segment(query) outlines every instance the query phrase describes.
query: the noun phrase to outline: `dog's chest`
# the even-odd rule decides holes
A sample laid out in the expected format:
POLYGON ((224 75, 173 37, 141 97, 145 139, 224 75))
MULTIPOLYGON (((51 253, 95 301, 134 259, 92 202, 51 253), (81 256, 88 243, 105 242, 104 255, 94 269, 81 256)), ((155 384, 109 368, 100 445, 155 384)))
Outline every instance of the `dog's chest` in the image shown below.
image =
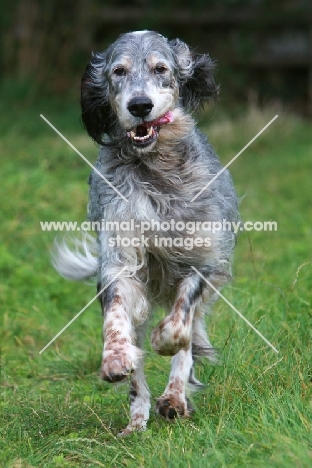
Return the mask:
POLYGON ((189 258, 190 262, 198 264, 205 260, 207 256, 211 256, 213 240, 209 232, 203 231, 202 223, 216 219, 214 205, 210 203, 207 196, 207 203, 199 200, 192 204, 191 199, 195 195, 194 188, 198 191, 205 181, 206 168, 193 167, 181 165, 173 170, 158 170, 144 166, 134 167, 120 167, 112 180, 126 197, 127 201, 116 195, 101 181, 97 181, 96 190, 92 190, 95 185, 91 185, 91 218, 103 219, 108 237, 116 239, 110 243, 113 247, 143 249, 151 253, 160 260, 172 263, 181 262, 181 258, 189 258))
MULTIPOLYGON (((178 263, 185 255, 190 258, 204 257, 211 254, 212 237, 202 230, 202 223, 203 213, 190 203, 187 203, 184 196, 177 197, 177 191, 174 196, 171 194, 153 194, 147 191, 143 190, 139 194, 136 202, 133 198, 129 199, 129 215, 127 226, 130 227, 132 239, 136 239, 137 242, 149 252, 160 258, 170 258, 172 263, 175 259, 178 263)), ((209 212, 204 217, 209 218, 209 212)))

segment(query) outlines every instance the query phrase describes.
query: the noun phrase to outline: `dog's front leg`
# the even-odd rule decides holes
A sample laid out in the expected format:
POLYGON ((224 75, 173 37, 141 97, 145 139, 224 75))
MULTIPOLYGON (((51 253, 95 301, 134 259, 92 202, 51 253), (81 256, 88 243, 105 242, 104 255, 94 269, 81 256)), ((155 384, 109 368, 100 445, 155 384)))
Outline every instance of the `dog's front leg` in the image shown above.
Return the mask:
POLYGON ((104 342, 103 358, 101 368, 102 378, 109 382, 117 382, 126 378, 138 365, 142 357, 142 351, 135 345, 136 339, 134 329, 135 312, 139 305, 146 302, 139 297, 136 298, 136 303, 130 299, 134 297, 133 291, 138 289, 132 283, 132 279, 123 277, 116 280, 105 291, 102 298, 102 303, 104 318, 103 334, 104 342))
POLYGON ((192 336, 192 325, 195 309, 199 299, 201 298, 203 290, 203 280, 195 273, 191 273, 189 276, 182 280, 178 288, 177 296, 170 314, 164 318, 152 332, 151 343, 156 352, 162 355, 174 355, 182 349, 186 350, 189 348, 192 336))

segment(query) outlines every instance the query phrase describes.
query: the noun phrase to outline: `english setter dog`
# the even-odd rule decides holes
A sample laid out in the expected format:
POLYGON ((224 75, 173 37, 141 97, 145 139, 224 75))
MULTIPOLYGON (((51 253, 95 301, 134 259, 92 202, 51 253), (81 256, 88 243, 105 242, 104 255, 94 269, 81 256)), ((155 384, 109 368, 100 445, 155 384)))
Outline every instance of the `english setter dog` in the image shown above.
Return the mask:
POLYGON ((98 290, 104 317, 103 337, 104 345, 101 373, 102 379, 113 383, 128 379, 130 383, 130 422, 121 434, 128 434, 135 430, 145 430, 150 410, 150 395, 143 371, 143 341, 148 317, 157 306, 167 313, 151 333, 151 346, 160 355, 173 356, 169 382, 156 404, 156 411, 169 421, 177 417, 189 417, 193 410, 187 395, 188 390, 203 385, 195 378, 194 361, 198 355, 214 361, 216 357, 205 330, 204 315, 216 297, 207 280, 218 290, 231 279, 231 258, 235 244, 235 235, 232 229, 210 229, 216 224, 229 226, 239 218, 237 198, 230 174, 222 169, 220 162, 206 138, 196 127, 192 114, 206 99, 217 96, 218 89, 213 78, 214 64, 209 55, 197 53, 179 39, 169 40, 156 32, 138 31, 121 35, 106 51, 92 55, 81 82, 82 121, 91 138, 100 145, 99 156, 90 177, 88 216, 90 221, 97 226, 97 240, 92 241, 89 235, 72 250, 65 244, 59 245, 54 257, 54 266, 67 279, 82 280, 94 276, 98 278, 98 290), (216 174, 220 174, 207 188, 203 190, 216 174))

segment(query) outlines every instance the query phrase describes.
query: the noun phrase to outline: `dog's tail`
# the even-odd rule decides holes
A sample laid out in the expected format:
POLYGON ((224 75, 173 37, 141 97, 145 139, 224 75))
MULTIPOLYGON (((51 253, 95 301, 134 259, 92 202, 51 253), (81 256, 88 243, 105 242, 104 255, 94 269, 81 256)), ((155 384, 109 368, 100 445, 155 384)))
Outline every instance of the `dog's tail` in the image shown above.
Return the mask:
POLYGON ((96 276, 98 269, 98 247, 96 239, 84 232, 82 239, 72 238, 68 240, 74 247, 69 247, 65 240, 60 241, 56 239, 52 251, 52 263, 55 269, 66 279, 79 281, 80 280, 84 280, 96 276))

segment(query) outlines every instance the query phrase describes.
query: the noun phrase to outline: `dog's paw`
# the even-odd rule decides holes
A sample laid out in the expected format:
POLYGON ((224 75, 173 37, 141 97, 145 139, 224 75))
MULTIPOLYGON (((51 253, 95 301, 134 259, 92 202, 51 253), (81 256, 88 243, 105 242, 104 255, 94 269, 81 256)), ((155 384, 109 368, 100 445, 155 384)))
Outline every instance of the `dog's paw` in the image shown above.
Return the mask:
POLYGON ((172 356, 182 349, 186 349, 190 346, 191 338, 191 332, 190 327, 185 326, 182 321, 178 322, 171 317, 167 316, 156 326, 152 332, 151 339, 151 344, 153 348, 158 354, 163 355, 172 356))
POLYGON ((163 417, 168 420, 173 420, 179 417, 189 418, 194 411, 194 410, 188 398, 183 398, 174 394, 165 394, 157 400, 156 407, 156 412, 163 417))
POLYGON ((146 430, 146 421, 142 421, 142 423, 133 425, 130 423, 126 428, 122 429, 118 432, 118 437, 125 437, 133 433, 134 432, 142 432, 146 430))
POLYGON ((108 382, 112 383, 119 382, 127 378, 133 371, 137 367, 137 363, 141 353, 139 349, 134 346, 130 344, 128 346, 112 350, 109 349, 104 351, 103 359, 101 367, 101 375, 102 379, 108 382))

